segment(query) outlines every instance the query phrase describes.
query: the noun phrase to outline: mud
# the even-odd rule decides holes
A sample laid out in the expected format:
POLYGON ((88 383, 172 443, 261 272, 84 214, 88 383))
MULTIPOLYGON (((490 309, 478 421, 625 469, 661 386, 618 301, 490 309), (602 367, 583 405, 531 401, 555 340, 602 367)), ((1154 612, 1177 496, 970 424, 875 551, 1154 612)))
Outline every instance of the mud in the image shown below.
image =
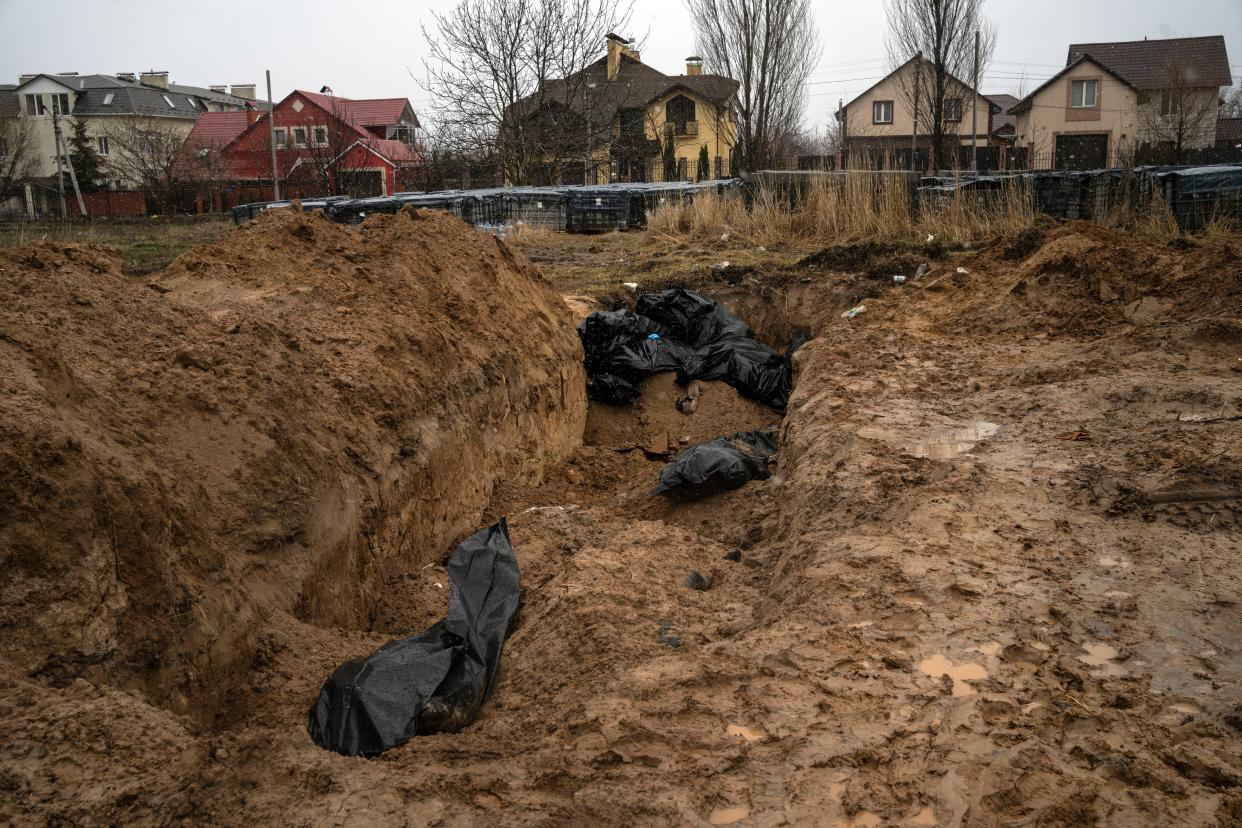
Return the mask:
MULTIPOLYGON (((349 760, 314 748, 304 730, 307 705, 334 666, 436 616, 445 577, 435 556, 392 570, 372 627, 327 624, 287 610, 264 616, 245 678, 234 686, 229 720, 200 724, 143 688, 90 672, 60 683, 11 661, 1 675, 0 712, 9 741, 0 750, 0 816, 17 822, 530 825, 1235 825, 1242 819, 1239 501, 1242 381, 1242 278, 1237 239, 1215 239, 1177 250, 1085 224, 1053 228, 1029 254, 1006 261, 1003 243, 899 287, 878 287, 858 318, 839 317, 860 281, 847 273, 726 298, 752 307, 771 333, 793 325, 780 308, 799 307, 815 337, 796 356, 796 382, 772 479, 678 508, 650 495, 661 464, 635 444, 700 423, 735 430, 771 422, 771 416, 710 386, 691 416, 677 411, 671 379, 652 377, 639 408, 588 413, 585 444, 526 480, 499 470, 484 515, 509 514, 526 593, 520 622, 506 646, 498 682, 478 722, 459 734, 422 737, 373 761, 349 760), (710 588, 685 586, 694 571, 710 588)), ((552 325, 569 327, 568 311, 550 310, 552 325)))

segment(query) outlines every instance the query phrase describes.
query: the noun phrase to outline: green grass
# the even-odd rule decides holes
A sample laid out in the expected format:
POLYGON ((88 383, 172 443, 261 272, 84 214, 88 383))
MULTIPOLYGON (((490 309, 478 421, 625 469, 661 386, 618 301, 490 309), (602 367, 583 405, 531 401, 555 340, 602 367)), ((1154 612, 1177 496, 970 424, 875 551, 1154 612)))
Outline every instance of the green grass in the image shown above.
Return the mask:
POLYGON ((193 246, 214 242, 234 227, 231 217, 206 216, 197 218, 115 219, 101 219, 89 221, 64 221, 56 220, 0 223, 0 248, 12 247, 44 240, 58 242, 86 242, 111 246, 120 253, 126 272, 141 275, 162 269, 179 255, 193 246))

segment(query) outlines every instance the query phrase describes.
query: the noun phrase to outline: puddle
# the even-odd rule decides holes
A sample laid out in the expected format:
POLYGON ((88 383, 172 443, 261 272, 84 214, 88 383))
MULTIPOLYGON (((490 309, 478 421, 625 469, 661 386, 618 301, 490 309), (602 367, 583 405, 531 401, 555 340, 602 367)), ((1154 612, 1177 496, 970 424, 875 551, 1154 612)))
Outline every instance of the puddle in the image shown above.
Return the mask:
POLYGON ((999 425, 986 421, 975 421, 966 427, 935 433, 922 440, 904 446, 903 451, 917 457, 923 457, 936 460, 946 460, 971 450, 979 442, 995 435, 999 430, 999 425))
POLYGON ((1123 559, 1110 557, 1103 557, 1097 560, 1100 565, 1106 567, 1127 568, 1130 566, 1129 562, 1123 559))
POLYGON ((972 649, 988 657, 996 656, 1000 652, 1002 645, 998 642, 987 642, 972 649))
POLYGON ((729 724, 726 729, 726 733, 731 736, 740 736, 748 742, 753 742, 763 739, 764 732, 760 730, 736 724, 729 724))
POLYGON ((1081 645, 1085 653, 1076 658, 1088 666, 1096 668, 1109 675, 1121 675, 1125 673, 1124 668, 1112 662, 1118 655, 1117 649, 1107 644, 1094 642, 1081 645))
POLYGON ((980 680, 988 678, 988 671, 981 665, 970 663, 954 664, 942 654, 936 654, 920 662, 919 669, 930 677, 937 679, 946 674, 953 678, 953 688, 952 695, 956 697, 968 696, 976 693, 975 689, 966 682, 974 680, 980 680))
POLYGON ((832 828, 878 828, 882 823, 881 817, 869 811, 864 811, 859 812, 849 819, 841 820, 832 823, 832 828))
POLYGON ((925 602, 924 598, 919 594, 911 592, 904 592, 893 595, 893 600, 898 603, 910 606, 923 606, 925 602))
POLYGON ((917 814, 909 818, 905 824, 912 827, 934 826, 938 825, 933 808, 927 805, 917 814))
POLYGON ((742 805, 726 807, 713 810, 709 817, 709 822, 713 825, 727 825, 732 824, 746 818, 749 814, 749 807, 742 805))

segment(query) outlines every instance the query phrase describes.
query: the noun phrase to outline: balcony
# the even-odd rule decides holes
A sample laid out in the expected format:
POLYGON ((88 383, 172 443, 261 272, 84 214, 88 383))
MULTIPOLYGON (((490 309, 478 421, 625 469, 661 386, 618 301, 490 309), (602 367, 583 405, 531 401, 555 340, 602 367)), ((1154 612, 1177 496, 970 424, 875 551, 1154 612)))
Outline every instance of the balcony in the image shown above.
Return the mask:
POLYGON ((666 124, 666 129, 669 134, 680 137, 685 136, 693 137, 699 135, 699 126, 697 121, 685 121, 683 122, 671 122, 666 124))

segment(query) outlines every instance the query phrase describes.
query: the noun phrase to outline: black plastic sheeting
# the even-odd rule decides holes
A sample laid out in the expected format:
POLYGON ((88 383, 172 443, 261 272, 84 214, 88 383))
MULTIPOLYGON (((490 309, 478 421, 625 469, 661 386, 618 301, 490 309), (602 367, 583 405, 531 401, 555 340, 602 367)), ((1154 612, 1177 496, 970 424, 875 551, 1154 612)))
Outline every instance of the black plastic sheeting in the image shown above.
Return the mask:
POLYGON ((683 452, 662 470, 656 492, 677 500, 692 499, 739 487, 751 480, 769 478, 768 462, 777 453, 776 432, 775 426, 760 430, 737 433, 692 446, 683 452))
POLYGON ((595 312, 577 328, 584 347, 589 393, 593 399, 610 404, 628 404, 638 397, 641 380, 652 373, 675 371, 681 383, 697 380, 723 380, 742 394, 781 411, 786 407, 791 386, 790 358, 759 342, 747 324, 707 297, 681 287, 638 297, 635 311, 595 312))
MULTIPOLYGON (((701 193, 724 193, 741 187, 739 179, 721 179, 700 182, 678 181, 647 183, 620 182, 600 185, 535 186, 397 193, 389 195, 354 199, 342 196, 301 200, 304 209, 321 209, 330 219, 339 223, 356 224, 376 213, 396 213, 406 205, 450 212, 472 225, 526 224, 558 230, 591 233, 645 226, 647 212, 667 202, 686 201, 701 193)), ((289 207, 288 200, 239 205, 232 210, 235 223, 242 224, 267 210, 289 207)))
POLYGON ((490 688, 499 663, 503 642, 521 603, 519 567, 509 539, 507 521, 503 520, 460 543, 447 566, 451 589, 447 616, 419 635, 390 642, 371 655, 342 664, 324 684, 309 716, 308 729, 313 740, 322 747, 350 756, 374 756, 422 734, 459 731, 474 720, 490 688))

